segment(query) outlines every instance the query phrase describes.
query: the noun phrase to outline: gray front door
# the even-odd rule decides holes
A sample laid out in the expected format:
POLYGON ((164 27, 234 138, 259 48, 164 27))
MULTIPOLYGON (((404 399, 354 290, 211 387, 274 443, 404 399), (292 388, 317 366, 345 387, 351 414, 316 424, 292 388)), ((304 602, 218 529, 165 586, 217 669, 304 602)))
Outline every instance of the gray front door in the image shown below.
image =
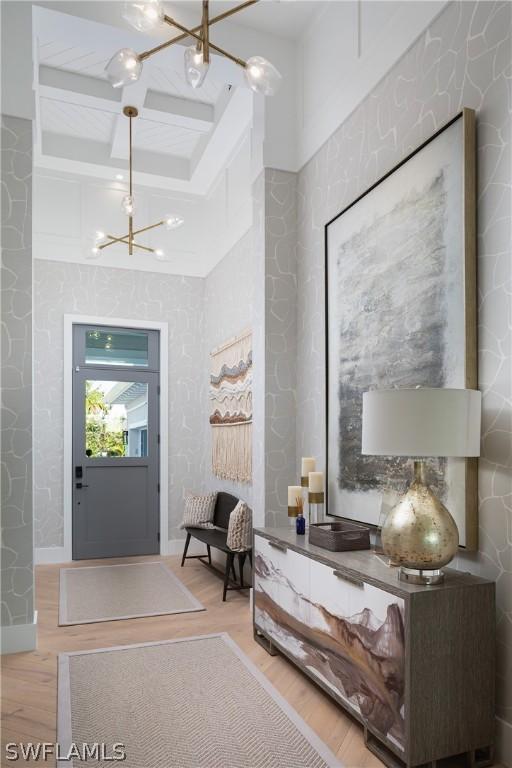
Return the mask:
POLYGON ((74 325, 73 335, 73 559, 98 558, 159 553, 159 332, 94 326, 74 325))

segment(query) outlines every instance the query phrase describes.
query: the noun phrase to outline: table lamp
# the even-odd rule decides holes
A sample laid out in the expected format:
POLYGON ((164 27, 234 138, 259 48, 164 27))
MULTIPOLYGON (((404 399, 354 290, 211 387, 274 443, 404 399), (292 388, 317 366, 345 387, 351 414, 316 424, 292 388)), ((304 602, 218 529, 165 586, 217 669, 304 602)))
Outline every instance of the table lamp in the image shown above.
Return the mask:
POLYGON ((480 455, 481 394, 477 390, 441 388, 404 388, 370 391, 363 394, 362 438, 362 455, 414 457, 414 480, 406 492, 387 516, 381 531, 382 547, 393 563, 400 565, 399 579, 425 585, 441 582, 444 577, 441 568, 455 557, 459 541, 457 526, 451 514, 427 485, 424 457, 475 457, 480 455))

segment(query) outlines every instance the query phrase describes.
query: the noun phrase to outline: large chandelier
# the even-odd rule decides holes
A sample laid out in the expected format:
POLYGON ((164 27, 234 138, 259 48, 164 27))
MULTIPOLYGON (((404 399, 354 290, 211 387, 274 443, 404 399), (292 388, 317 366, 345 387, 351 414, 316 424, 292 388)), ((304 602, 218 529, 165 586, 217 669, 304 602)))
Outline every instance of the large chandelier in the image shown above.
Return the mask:
POLYGON ((250 0, 209 19, 209 0, 202 0, 202 23, 190 30, 166 14, 160 0, 149 0, 145 2, 126 3, 123 17, 138 31, 147 32, 159 24, 165 23, 181 31, 181 34, 155 47, 140 54, 129 48, 122 49, 113 56, 105 70, 108 78, 114 88, 125 86, 137 81, 141 74, 144 61, 164 49, 189 37, 195 38, 195 44, 184 51, 185 78, 194 89, 201 86, 207 74, 210 62, 210 49, 229 59, 244 69, 247 82, 253 91, 266 95, 273 95, 279 87, 281 75, 273 65, 261 56, 253 56, 246 61, 230 53, 211 42, 209 38, 210 26, 256 3, 259 0, 250 0))
POLYGON ((157 259, 164 260, 166 255, 162 249, 155 249, 141 244, 135 241, 135 236, 156 228, 162 226, 169 230, 175 230, 184 223, 184 219, 176 214, 169 214, 163 220, 136 230, 133 224, 135 209, 135 201, 133 193, 132 148, 132 120, 138 116, 138 110, 132 106, 124 106, 123 113, 129 120, 129 192, 123 198, 121 206, 128 219, 128 233, 119 237, 98 231, 95 238, 95 244, 92 249, 92 256, 98 256, 106 248, 116 243, 123 243, 127 245, 129 255, 133 255, 133 249, 136 248, 149 253, 154 253, 157 259))

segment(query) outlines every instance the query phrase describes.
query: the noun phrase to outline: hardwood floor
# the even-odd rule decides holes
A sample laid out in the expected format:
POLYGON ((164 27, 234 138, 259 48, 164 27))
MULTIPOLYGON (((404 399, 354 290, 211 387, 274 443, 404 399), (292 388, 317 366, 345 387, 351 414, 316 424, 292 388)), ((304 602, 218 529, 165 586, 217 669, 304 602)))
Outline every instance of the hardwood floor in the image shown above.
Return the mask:
MULTIPOLYGON (((13 762, 5 761, 5 744, 9 742, 55 742, 57 702, 57 656, 59 652, 131 644, 226 631, 262 671, 309 725, 337 756, 346 768, 382 768, 382 763, 365 748, 361 726, 349 717, 290 663, 281 656, 271 657, 253 639, 248 593, 228 592, 227 603, 221 602, 222 582, 198 561, 188 561, 184 568, 179 567, 180 557, 124 558, 120 560, 83 561, 75 566, 163 559, 208 610, 201 612, 63 627, 58 626, 59 566, 37 566, 36 571, 36 605, 38 612, 38 650, 34 652, 2 656, 2 766, 13 766, 13 762)), ((53 760, 44 765, 55 765, 53 760)))

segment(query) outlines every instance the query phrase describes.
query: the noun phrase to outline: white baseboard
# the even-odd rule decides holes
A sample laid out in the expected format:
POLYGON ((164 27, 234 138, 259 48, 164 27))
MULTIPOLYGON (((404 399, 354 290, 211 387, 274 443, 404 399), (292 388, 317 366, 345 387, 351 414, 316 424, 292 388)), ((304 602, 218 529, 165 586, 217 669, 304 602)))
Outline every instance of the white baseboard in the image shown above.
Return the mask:
POLYGON ((506 766, 512 768, 512 724, 498 717, 496 719, 496 743, 497 747, 496 762, 506 766))
POLYGON ((65 563, 70 562, 71 558, 67 555, 65 547, 48 547, 46 548, 35 548, 34 553, 34 561, 35 565, 50 564, 65 563))
MULTIPOLYGON (((71 557, 67 556, 65 547, 50 547, 46 548, 35 548, 35 565, 67 563, 71 561, 71 557)), ((161 543, 161 555, 181 555, 184 549, 185 539, 176 539, 161 543)), ((192 538, 190 542, 188 553, 192 555, 206 554, 206 548, 204 544, 192 538)))
POLYGON ((1 638, 0 643, 2 655, 36 650, 37 644, 37 610, 34 613, 34 619, 32 623, 6 626, 1 626, 1 638))

